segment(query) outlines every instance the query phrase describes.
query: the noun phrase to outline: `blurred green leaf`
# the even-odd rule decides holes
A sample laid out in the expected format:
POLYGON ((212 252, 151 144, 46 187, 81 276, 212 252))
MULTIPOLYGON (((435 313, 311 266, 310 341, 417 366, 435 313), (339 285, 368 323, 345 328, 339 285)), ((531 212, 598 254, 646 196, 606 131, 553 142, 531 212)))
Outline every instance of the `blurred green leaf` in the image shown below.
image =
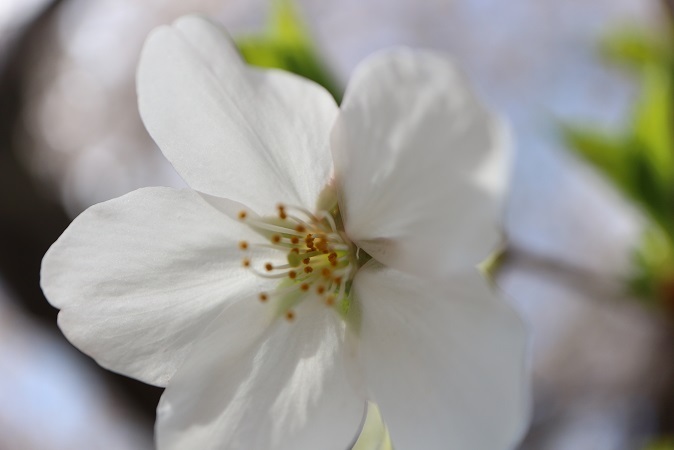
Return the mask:
POLYGON ((635 272, 631 281, 631 287, 633 291, 641 297, 657 305, 656 301, 660 300, 661 294, 660 290, 664 282, 667 282, 674 273, 674 243, 660 227, 650 227, 643 235, 640 248, 635 252, 634 257, 635 272))
POLYGON ((670 99, 674 98, 671 81, 659 71, 658 76, 652 75, 644 83, 644 93, 635 113, 630 133, 626 135, 621 133, 610 134, 585 127, 562 126, 563 137, 569 147, 578 154, 612 182, 614 186, 635 203, 653 220, 665 229, 671 231, 674 239, 674 141, 672 103, 670 99))
POLYGON ((611 133, 601 132, 586 126, 562 126, 562 133, 569 147, 603 174, 612 184, 645 213, 650 220, 640 246, 634 255, 635 271, 630 283, 634 291, 655 305, 670 309, 674 308, 674 299, 671 288, 674 282, 674 46, 668 43, 673 35, 665 33, 658 35, 632 29, 618 31, 607 38, 602 46, 605 55, 634 69, 641 86, 640 94, 629 123, 622 130, 611 133))
POLYGON ((648 148, 644 147, 639 141, 630 141, 631 148, 629 161, 634 181, 635 190, 631 198, 655 224, 659 226, 674 239, 674 210, 672 207, 672 202, 671 187, 659 183, 656 168, 652 165, 648 159, 648 148))
MULTIPOLYGON (((673 80, 669 71, 659 65, 650 65, 644 70, 641 99, 636 108, 634 119, 634 137, 642 146, 644 156, 651 167, 654 175, 663 190, 671 189, 674 185, 674 97, 673 80)), ((668 205, 671 209, 673 204, 668 205)))
POLYGON ((629 164, 628 150, 623 137, 616 137, 593 129, 570 126, 562 126, 563 138, 570 148, 602 173, 622 191, 631 196, 635 189, 634 181, 629 164))
POLYGON ((670 58, 671 49, 668 44, 668 39, 664 39, 652 33, 645 32, 644 30, 633 28, 621 28, 607 35, 603 40, 600 47, 602 54, 610 60, 617 63, 623 64, 629 67, 638 68, 654 62, 659 63, 670 58))
POLYGON ((238 37, 235 41, 243 57, 249 64, 261 67, 282 69, 299 75, 314 81, 327 89, 333 96, 338 103, 341 99, 342 91, 321 59, 306 27, 297 9, 291 0, 272 0, 272 12, 268 23, 264 31, 258 34, 238 37))

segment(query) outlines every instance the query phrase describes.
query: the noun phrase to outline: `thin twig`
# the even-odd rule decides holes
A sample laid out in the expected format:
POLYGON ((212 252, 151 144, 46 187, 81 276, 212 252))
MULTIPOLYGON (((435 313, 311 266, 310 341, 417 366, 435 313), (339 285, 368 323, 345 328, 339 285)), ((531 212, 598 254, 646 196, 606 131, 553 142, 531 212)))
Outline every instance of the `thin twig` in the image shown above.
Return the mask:
POLYGON ((603 274, 557 258, 537 253, 534 251, 509 244, 502 257, 502 262, 498 271, 502 273, 516 268, 526 270, 541 277, 561 282, 570 287, 589 294, 594 298, 601 299, 629 299, 629 293, 625 287, 623 280, 609 274, 603 274))

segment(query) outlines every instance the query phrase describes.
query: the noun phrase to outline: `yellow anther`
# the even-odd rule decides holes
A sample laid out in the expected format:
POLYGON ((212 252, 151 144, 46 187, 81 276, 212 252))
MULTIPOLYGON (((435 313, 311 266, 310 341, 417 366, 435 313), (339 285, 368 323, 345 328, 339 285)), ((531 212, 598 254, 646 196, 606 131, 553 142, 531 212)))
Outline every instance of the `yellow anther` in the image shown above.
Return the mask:
POLYGON ((265 269, 268 271, 272 271, 273 269, 273 265, 270 263, 266 263, 265 265, 265 269))
POLYGON ((311 261, 310 258, 304 258, 302 262, 306 265, 310 264, 311 261))
POLYGON ((281 236, 279 235, 274 235, 271 237, 271 241, 274 243, 280 243, 281 239, 281 236))
POLYGON ((295 236, 291 237, 291 243, 294 244, 298 244, 299 242, 299 238, 295 236))
POLYGON ((293 321, 295 317, 295 315, 293 311, 287 311, 285 315, 286 319, 289 321, 293 321))
POLYGON ((335 297, 331 295, 325 299, 326 306, 333 306, 335 302, 335 297))
POLYGON ((262 302, 266 302, 268 299, 268 295, 265 293, 260 293, 259 296, 259 300, 262 302))
POLYGON ((241 250, 245 250, 248 249, 249 245, 247 241, 240 241, 239 243, 239 247, 241 250))
POLYGON ((322 295, 325 291, 325 287, 322 285, 318 285, 316 289, 317 293, 320 295, 322 295))
POLYGON ((246 219, 247 215, 247 212, 244 210, 243 210, 238 213, 238 217, 241 221, 242 220, 246 219))
POLYGON ((302 225, 297 225, 297 228, 296 226, 295 230, 300 233, 304 233, 306 230, 306 228, 302 225))
POLYGON ((329 268, 323 268, 321 272, 322 276, 327 279, 331 278, 332 272, 329 268))
POLYGON ((291 279, 295 279, 297 277, 297 273, 294 271, 292 270, 288 272, 288 277, 291 279))
POLYGON ((327 251, 328 249, 328 245, 327 241, 324 238, 320 237, 315 239, 313 243, 314 247, 321 251, 327 251))
POLYGON ((281 204, 277 205, 277 207, 279 213, 279 219, 280 217, 283 221, 284 220, 287 218, 287 215, 285 211, 285 207, 281 204))
POLYGON ((246 258, 242 260, 242 263, 243 267, 250 267, 250 260, 246 258))
POLYGON ((307 266, 304 268, 304 272, 308 274, 309 273, 313 272, 313 268, 311 266, 307 266))
POLYGON ((302 283, 304 284, 301 284, 300 289, 305 292, 309 290, 310 285, 306 283, 302 283))

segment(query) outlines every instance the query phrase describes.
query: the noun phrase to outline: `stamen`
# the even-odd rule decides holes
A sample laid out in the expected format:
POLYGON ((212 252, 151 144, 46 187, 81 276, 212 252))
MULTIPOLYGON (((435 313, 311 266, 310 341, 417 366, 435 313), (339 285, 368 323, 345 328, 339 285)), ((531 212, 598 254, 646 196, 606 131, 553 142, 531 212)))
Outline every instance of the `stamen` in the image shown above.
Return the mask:
MULTIPOLYGON (((288 208, 298 211, 302 213, 308 218, 312 221, 317 222, 318 220, 316 216, 306 209, 298 206, 288 206, 288 208)), ((299 220, 301 219, 296 219, 299 220)))
POLYGON ((283 220, 284 220, 287 218, 287 214, 286 214, 284 205, 280 204, 277 207, 277 208, 279 212, 279 218, 283 220))
POLYGON ((250 257, 243 259, 243 266, 260 278, 281 280, 274 290, 258 293, 259 302, 278 303, 281 309, 280 313, 290 321, 295 319, 295 306, 304 300, 311 291, 317 294, 326 305, 331 307, 345 300, 350 285, 354 247, 349 243, 348 239, 337 227, 337 219, 327 211, 321 210, 315 215, 305 209, 278 204, 276 208, 278 213, 276 217, 259 217, 244 210, 240 211, 239 218, 265 238, 263 242, 240 241, 238 245, 241 250, 248 250, 262 247, 282 252, 287 260, 287 264, 277 264, 274 259, 253 264, 250 257), (299 217, 292 213, 299 211, 299 217))
POLYGON ((314 245, 314 239, 312 234, 310 233, 311 234, 307 234, 304 240, 307 247, 311 249, 313 249, 314 245))
POLYGON ((261 272, 250 266, 250 270, 257 276, 267 279, 280 279, 284 278, 288 276, 287 272, 274 273, 270 274, 269 273, 261 272))
POLYGON ((280 244, 253 243, 255 244, 251 244, 251 247, 259 248, 263 248, 277 250, 283 250, 283 248, 286 248, 291 249, 290 244, 278 243, 280 244))
POLYGON ((333 233, 337 233, 337 228, 334 220, 331 214, 326 211, 319 211, 318 213, 321 217, 322 219, 326 220, 329 224, 333 233))
POLYGON ((287 215, 287 219, 295 222, 297 225, 296 229, 300 227, 306 230, 306 228, 312 228, 312 226, 304 220, 294 215, 287 215))
POLYGON ((304 235, 292 229, 268 223, 261 220, 248 220, 247 223, 253 227, 259 229, 287 235, 303 236, 304 235))
POLYGON ((328 244, 327 240, 322 237, 319 237, 315 239, 313 244, 315 248, 323 252, 327 251, 328 245, 328 244))

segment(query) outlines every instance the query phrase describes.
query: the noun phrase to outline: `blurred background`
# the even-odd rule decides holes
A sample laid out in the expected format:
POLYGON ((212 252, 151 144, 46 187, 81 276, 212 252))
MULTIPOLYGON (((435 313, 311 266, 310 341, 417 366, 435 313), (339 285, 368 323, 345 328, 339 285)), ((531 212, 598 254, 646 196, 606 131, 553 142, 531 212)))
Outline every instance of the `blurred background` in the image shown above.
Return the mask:
MULTIPOLYGON (((663 0, 351 0, 297 0, 297 9, 313 45, 297 44, 314 64, 309 74, 339 95, 356 63, 377 49, 400 44, 439 49, 453 54, 472 79, 483 97, 512 123, 518 150, 505 224, 510 244, 493 269, 499 285, 532 327, 532 363, 534 378, 534 419, 521 450, 674 450, 674 317, 674 2, 663 0)), ((143 40, 152 28, 190 12, 204 12, 222 22, 239 42, 245 56, 255 63, 257 47, 279 38, 269 0, 0 0, 0 450, 63 449, 151 449, 154 411, 161 390, 105 371, 67 343, 56 327, 56 315, 39 290, 39 268, 42 255, 76 215, 89 206, 146 185, 182 186, 182 182, 145 132, 137 112, 134 73, 143 40)))

